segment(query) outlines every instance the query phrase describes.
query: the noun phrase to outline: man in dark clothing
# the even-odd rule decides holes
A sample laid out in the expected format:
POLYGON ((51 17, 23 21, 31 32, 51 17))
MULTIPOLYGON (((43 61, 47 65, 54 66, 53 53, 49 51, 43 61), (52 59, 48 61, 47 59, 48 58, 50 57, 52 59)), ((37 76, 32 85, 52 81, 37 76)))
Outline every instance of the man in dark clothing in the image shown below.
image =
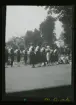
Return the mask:
POLYGON ((11 64, 11 68, 13 66, 14 58, 14 51, 12 47, 10 52, 11 64))
POLYGON ((20 53, 20 49, 18 49, 17 54, 17 61, 19 67, 20 65, 20 60, 21 54, 20 53))

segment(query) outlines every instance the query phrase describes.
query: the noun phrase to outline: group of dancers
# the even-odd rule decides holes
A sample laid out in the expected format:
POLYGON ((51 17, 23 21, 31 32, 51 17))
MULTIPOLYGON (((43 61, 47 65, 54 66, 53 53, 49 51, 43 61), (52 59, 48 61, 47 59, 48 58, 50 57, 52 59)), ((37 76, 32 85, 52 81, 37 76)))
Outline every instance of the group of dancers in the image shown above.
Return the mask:
MULTIPOLYGON (((49 47, 51 46, 45 46, 47 47, 43 46, 43 47, 38 46, 34 47, 32 44, 29 48, 30 49, 26 49, 22 51, 22 54, 24 58, 24 62, 26 66, 28 64, 32 65, 33 69, 37 63, 38 65, 39 63, 39 67, 41 67, 43 63, 43 67, 44 66, 48 65, 49 66, 53 64, 58 64, 59 62, 58 63, 59 59, 59 53, 57 48, 52 49, 52 48, 49 47)), ((9 53, 10 55, 10 60, 11 60, 10 64, 12 68, 13 64, 15 56, 16 56, 17 60, 16 58, 18 66, 20 66, 21 56, 21 52, 19 48, 18 49, 14 51, 13 48, 11 48, 9 53)), ((5 48, 5 65, 9 64, 8 63, 8 50, 6 46, 5 48)))

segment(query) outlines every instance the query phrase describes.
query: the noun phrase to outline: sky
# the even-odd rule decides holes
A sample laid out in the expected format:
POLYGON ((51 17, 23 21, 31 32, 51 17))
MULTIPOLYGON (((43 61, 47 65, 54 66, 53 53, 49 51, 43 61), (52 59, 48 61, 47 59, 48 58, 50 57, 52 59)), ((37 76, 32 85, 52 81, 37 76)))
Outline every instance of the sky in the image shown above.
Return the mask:
MULTIPOLYGON (((44 21, 45 18, 46 20, 47 14, 47 10, 46 10, 43 8, 39 6, 40 7, 34 6, 7 6, 6 9, 6 34, 5 32, 6 38, 5 37, 6 41, 5 39, 6 43, 11 38, 14 36, 23 36, 26 32, 28 30, 34 30, 35 28, 39 29, 39 26, 42 21, 44 21)), ((55 30, 56 36, 58 39, 63 30, 62 27, 62 23, 60 21, 56 21, 55 24, 55 30)), ((55 14, 52 15, 55 16, 55 14)))

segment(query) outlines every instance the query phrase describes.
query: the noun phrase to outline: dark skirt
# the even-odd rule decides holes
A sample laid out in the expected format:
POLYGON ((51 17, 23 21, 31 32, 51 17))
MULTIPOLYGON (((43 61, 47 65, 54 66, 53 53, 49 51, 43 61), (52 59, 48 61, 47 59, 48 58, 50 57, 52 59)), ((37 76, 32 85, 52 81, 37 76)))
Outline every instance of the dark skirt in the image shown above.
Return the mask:
POLYGON ((51 54, 50 60, 52 64, 53 63, 55 58, 54 54, 51 54))
POLYGON ((35 58, 37 58, 35 60, 36 64, 41 63, 41 53, 40 52, 36 52, 35 58))
POLYGON ((57 62, 58 60, 58 53, 55 53, 54 57, 54 61, 57 62))
POLYGON ((14 55, 11 55, 11 61, 14 61, 14 55))
POLYGON ((36 64, 36 56, 33 51, 32 53, 31 51, 30 56, 30 64, 36 64))
POLYGON ((41 62, 47 62, 46 55, 45 53, 41 53, 41 62))
POLYGON ((20 62, 20 56, 17 56, 17 62, 20 62))
POLYGON ((55 55, 55 60, 57 63, 58 59, 58 55, 55 55))
POLYGON ((24 55, 24 61, 27 62, 27 55, 24 55))

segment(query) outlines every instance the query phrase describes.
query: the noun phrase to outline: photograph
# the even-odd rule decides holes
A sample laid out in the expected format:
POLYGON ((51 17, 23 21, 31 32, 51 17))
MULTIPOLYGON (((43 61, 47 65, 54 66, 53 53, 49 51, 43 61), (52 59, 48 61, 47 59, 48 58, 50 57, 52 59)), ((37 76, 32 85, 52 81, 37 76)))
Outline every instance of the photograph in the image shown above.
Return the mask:
POLYGON ((73 6, 51 6, 53 5, 47 6, 30 6, 7 5, 6 8, 6 16, 5 35, 5 92, 8 93, 12 93, 17 92, 34 90, 41 89, 45 89, 63 86, 71 86, 72 82, 72 47, 73 23, 72 24, 73 18, 73 6))

